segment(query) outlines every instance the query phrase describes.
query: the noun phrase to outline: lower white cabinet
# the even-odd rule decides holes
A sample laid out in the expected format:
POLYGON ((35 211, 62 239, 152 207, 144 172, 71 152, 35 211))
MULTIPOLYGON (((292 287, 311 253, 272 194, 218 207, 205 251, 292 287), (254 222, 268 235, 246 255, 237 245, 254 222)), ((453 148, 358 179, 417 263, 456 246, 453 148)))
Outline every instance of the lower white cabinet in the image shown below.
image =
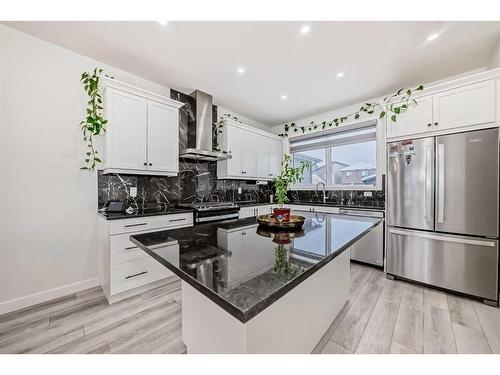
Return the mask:
POLYGON ((240 209, 239 216, 240 220, 242 218, 255 217, 255 216, 267 214, 272 213, 272 208, 276 206, 274 205, 268 204, 270 205, 261 205, 257 206, 241 207, 240 209))
POLYGON ((138 218, 131 218, 116 220, 110 220, 100 217, 99 233, 100 243, 100 270, 101 284, 108 302, 112 303, 131 296, 161 284, 164 279, 171 277, 174 274, 129 240, 132 234, 139 234, 184 227, 193 225, 193 213, 185 213, 138 218))

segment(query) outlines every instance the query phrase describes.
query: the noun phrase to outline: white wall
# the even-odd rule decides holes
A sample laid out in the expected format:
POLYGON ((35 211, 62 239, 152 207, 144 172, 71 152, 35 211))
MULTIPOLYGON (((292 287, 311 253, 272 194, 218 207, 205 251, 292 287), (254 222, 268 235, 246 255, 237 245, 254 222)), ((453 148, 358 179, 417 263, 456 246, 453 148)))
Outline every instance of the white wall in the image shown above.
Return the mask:
POLYGON ((488 69, 492 69, 495 68, 500 67, 500 38, 496 46, 493 50, 488 65, 488 69))

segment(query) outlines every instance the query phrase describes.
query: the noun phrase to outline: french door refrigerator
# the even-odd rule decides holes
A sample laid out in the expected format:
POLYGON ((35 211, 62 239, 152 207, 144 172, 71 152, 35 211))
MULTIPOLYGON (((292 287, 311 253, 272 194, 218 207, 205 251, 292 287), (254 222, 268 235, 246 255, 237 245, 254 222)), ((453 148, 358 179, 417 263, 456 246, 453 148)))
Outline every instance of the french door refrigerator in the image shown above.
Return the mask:
POLYGON ((499 298, 499 284, 498 280, 499 260, 498 238, 499 234, 499 139, 498 128, 456 134, 400 141, 387 144, 388 149, 387 192, 388 196, 386 273, 392 275, 479 297, 486 303, 497 305, 499 298))

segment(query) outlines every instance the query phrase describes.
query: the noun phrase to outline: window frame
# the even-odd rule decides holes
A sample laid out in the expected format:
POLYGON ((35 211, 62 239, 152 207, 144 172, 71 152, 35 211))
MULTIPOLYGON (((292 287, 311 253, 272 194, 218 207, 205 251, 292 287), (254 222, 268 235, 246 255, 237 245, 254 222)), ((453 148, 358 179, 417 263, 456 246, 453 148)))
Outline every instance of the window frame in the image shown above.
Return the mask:
MULTIPOLYGON (((326 168, 326 182, 325 190, 351 190, 378 191, 382 190, 382 177, 384 173, 385 153, 385 134, 382 120, 376 119, 371 119, 366 121, 354 123, 349 125, 345 125, 334 129, 314 132, 314 136, 328 136, 336 133, 356 131, 363 128, 374 127, 376 131, 376 184, 371 186, 361 184, 349 185, 345 185, 333 184, 333 178, 331 168, 326 168)), ((295 184, 290 187, 290 190, 317 190, 316 184, 295 184)), ((320 147, 325 150, 325 166, 331 166, 332 158, 332 146, 320 147)), ((289 142, 298 141, 306 139, 312 135, 301 135, 294 137, 290 137, 289 142)), ((289 148, 289 154, 292 158, 292 164, 294 155, 289 148)))

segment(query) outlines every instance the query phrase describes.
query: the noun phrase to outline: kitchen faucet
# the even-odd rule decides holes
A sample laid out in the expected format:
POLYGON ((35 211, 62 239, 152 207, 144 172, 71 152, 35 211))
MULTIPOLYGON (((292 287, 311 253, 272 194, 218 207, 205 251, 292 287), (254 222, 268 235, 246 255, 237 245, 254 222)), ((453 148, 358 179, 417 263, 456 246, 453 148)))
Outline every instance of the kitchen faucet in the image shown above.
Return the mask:
POLYGON ((325 183, 321 182, 318 182, 316 186, 316 190, 318 193, 319 189, 318 188, 320 184, 323 186, 323 190, 322 188, 323 194, 323 203, 326 203, 326 198, 325 187, 326 189, 325 183))

